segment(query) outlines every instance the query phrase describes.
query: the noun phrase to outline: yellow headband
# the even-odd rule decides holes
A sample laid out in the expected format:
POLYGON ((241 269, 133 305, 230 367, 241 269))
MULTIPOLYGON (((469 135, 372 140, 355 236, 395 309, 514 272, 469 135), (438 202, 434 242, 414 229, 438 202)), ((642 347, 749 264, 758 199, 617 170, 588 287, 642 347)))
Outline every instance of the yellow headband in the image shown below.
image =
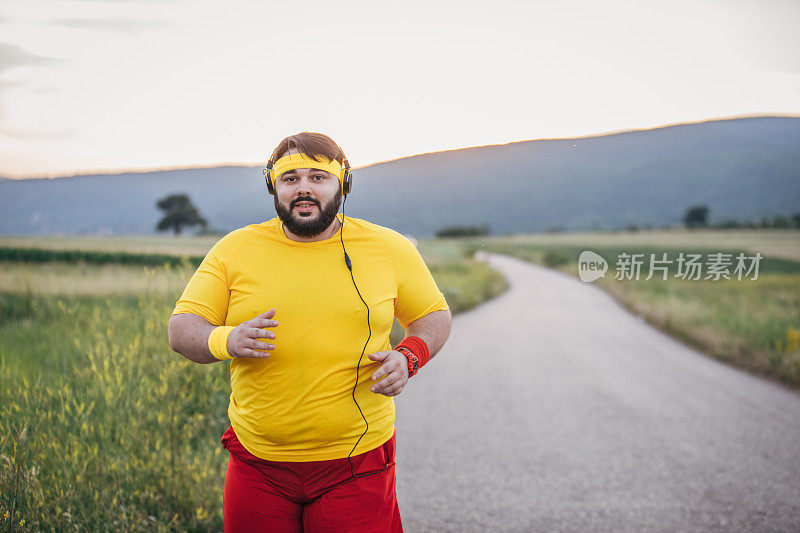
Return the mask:
POLYGON ((338 178, 343 188, 344 169, 340 163, 336 160, 330 161, 325 156, 319 155, 320 161, 317 161, 310 157, 301 153, 285 155, 276 161, 271 172, 273 184, 284 173, 294 169, 306 168, 322 170, 327 172, 338 178))

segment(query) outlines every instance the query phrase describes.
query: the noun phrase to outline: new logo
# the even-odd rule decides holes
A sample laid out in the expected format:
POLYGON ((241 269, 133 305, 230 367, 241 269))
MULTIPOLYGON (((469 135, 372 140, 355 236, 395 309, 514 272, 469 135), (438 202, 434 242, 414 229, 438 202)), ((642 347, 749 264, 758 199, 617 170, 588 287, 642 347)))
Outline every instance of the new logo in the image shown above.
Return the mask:
POLYGON ((592 282, 601 277, 605 277, 605 274, 608 268, 608 264, 604 258, 598 254, 591 251, 587 250, 580 253, 578 264, 578 271, 580 279, 585 282, 592 282))

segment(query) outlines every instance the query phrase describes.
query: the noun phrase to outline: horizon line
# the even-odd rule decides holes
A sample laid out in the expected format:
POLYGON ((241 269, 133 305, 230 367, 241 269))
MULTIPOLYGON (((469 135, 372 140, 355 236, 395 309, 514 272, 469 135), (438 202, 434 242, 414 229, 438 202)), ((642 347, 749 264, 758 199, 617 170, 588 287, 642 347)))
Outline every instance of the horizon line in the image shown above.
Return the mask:
MULTIPOLYGON (((419 156, 490 147, 505 146, 518 143, 542 141, 567 140, 575 140, 613 136, 628 133, 650 131, 678 126, 756 118, 800 118, 800 114, 744 114, 691 121, 668 123, 646 128, 635 128, 614 130, 577 136, 565 137, 547 137, 517 140, 505 142, 445 149, 402 156, 373 162, 352 168, 356 170, 419 156)), ((265 166, 266 162, 249 163, 235 162, 227 162, 205 164, 159 167, 144 167, 92 170, 68 172, 63 174, 14 177, 6 175, 0 175, 0 179, 13 180, 13 181, 59 179, 75 177, 129 174, 142 174, 183 170, 196 170, 213 169, 227 167, 241 167, 254 168, 260 166, 265 166)))

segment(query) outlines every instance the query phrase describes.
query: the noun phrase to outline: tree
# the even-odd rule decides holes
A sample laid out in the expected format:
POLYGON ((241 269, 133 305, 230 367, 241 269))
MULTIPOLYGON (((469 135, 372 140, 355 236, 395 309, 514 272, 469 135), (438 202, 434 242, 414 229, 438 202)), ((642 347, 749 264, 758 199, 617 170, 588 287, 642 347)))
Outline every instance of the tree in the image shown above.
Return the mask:
POLYGON ((440 238, 457 237, 464 237, 483 236, 489 234, 489 225, 483 225, 481 226, 452 226, 446 227, 436 232, 436 237, 440 238))
POLYGON ((687 228, 692 228, 704 226, 708 225, 707 218, 708 220, 709 207, 705 205, 696 205, 688 208, 684 216, 683 221, 687 228))
POLYGON ((786 217, 778 215, 773 217, 772 222, 772 228, 790 228, 791 224, 790 219, 786 217))
POLYGON ((207 222, 200 214, 189 198, 187 194, 172 194, 157 201, 156 207, 165 213, 156 226, 157 231, 165 231, 172 228, 176 236, 180 234, 183 227, 201 226, 203 228, 207 228, 207 222))

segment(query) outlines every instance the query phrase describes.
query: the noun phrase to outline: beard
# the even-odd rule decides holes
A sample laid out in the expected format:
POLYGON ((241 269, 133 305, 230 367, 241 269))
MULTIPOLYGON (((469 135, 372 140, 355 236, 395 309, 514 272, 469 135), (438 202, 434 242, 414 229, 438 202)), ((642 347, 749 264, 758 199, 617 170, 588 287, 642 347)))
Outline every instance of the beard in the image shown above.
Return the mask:
POLYGON ((320 234, 328 228, 335 218, 341 204, 342 196, 340 187, 336 194, 325 206, 321 206, 319 201, 310 197, 298 197, 293 199, 290 203, 288 209, 279 202, 277 195, 274 196, 274 204, 278 216, 289 231, 294 234, 303 237, 313 237, 320 234), (314 203, 319 209, 320 213, 316 216, 310 215, 309 216, 293 215, 292 210, 298 202, 307 202, 314 203))

